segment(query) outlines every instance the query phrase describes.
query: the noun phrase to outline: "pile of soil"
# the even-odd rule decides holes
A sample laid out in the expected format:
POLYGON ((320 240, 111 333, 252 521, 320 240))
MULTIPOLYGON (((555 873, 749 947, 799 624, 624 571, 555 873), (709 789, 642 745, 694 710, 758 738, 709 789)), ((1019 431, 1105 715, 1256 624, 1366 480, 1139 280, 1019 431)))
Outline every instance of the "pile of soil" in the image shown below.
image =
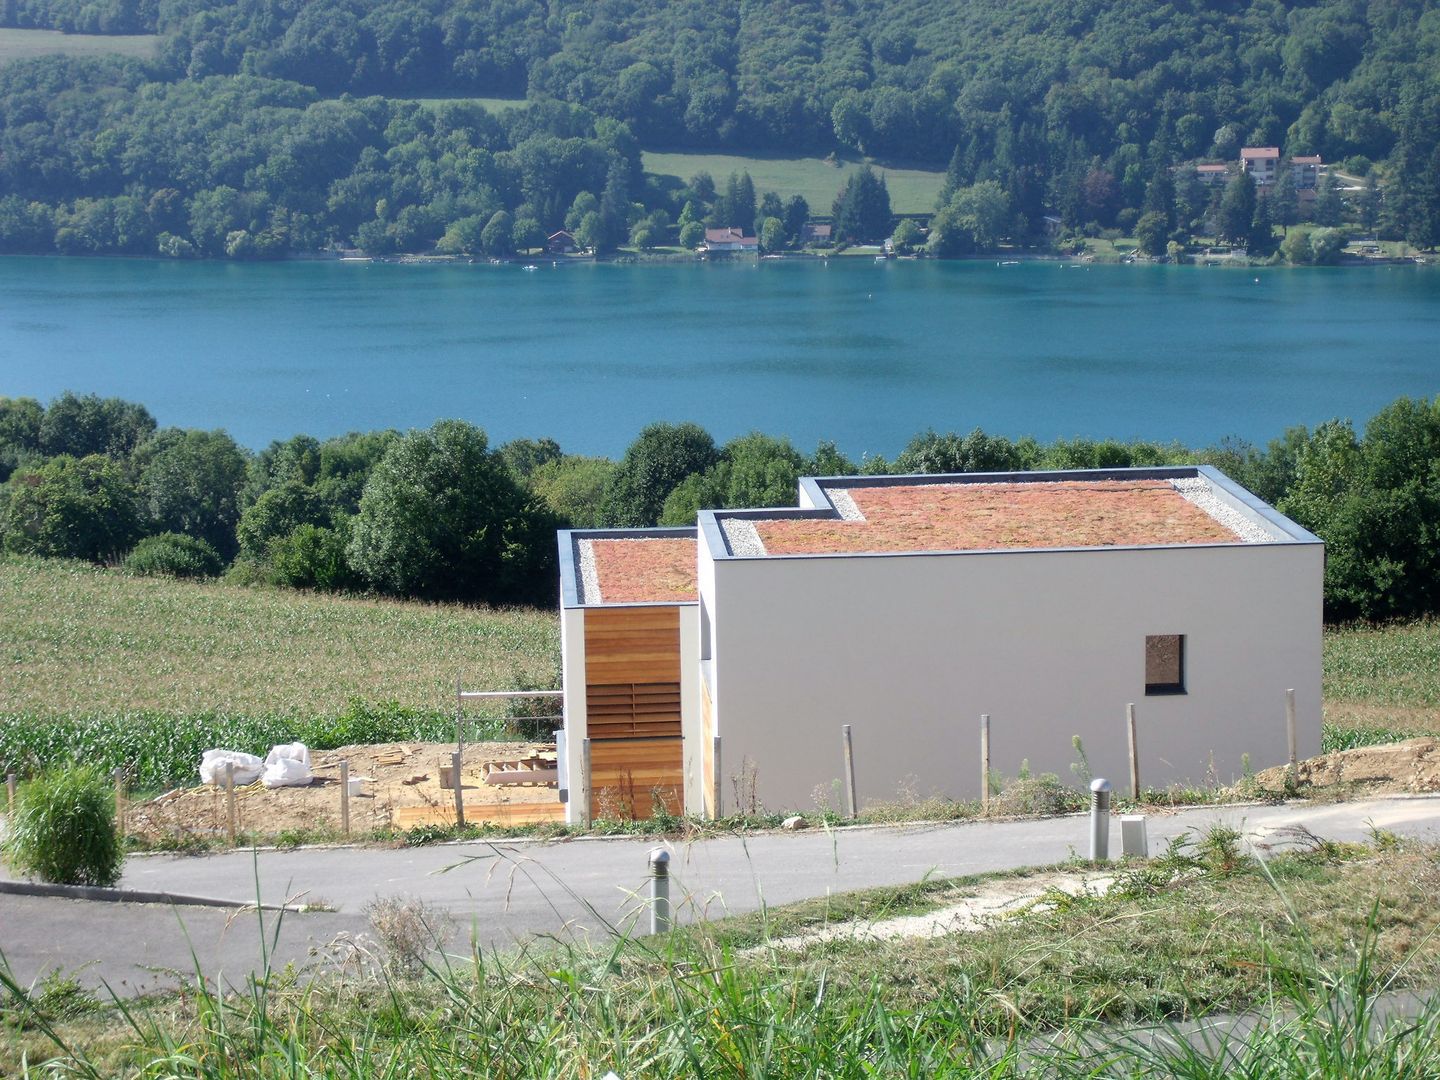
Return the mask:
MULTIPOLYGON (((1323 755, 1298 763, 1299 792, 1354 790, 1369 793, 1390 793, 1395 794, 1440 792, 1440 738, 1422 737, 1396 743, 1362 747, 1323 755)), ((1264 791, 1284 791, 1289 770, 1282 766, 1261 771, 1253 779, 1264 791)))
MULTIPOLYGON (((309 786, 267 789, 260 783, 237 789, 238 830, 266 837, 341 826, 339 764, 348 759, 351 779, 364 778, 363 792, 350 798, 351 833, 406 826, 397 820, 398 809, 431 807, 453 816, 454 790, 440 788, 440 767, 450 765, 454 743, 406 743, 348 746, 326 751, 312 751, 313 782, 309 786)), ((150 801, 131 803, 125 818, 128 832, 155 841, 170 838, 223 836, 228 831, 226 797, 223 787, 198 786, 170 791, 150 801)), ((465 746, 461 777, 467 818, 472 810, 516 804, 558 803, 558 790, 552 785, 492 786, 483 782, 486 764, 542 758, 554 763, 555 744, 485 742, 465 746)))

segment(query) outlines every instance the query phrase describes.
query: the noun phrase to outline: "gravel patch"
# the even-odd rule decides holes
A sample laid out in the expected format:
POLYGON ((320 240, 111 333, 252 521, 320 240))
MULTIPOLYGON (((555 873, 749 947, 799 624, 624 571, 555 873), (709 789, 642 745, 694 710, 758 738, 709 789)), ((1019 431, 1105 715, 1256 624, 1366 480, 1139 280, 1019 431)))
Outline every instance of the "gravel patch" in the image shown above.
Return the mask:
POLYGON ((1086 893, 1104 894, 1114 882, 1114 876, 1091 874, 1048 874, 1032 877, 997 881, 980 887, 975 894, 955 904, 920 915, 899 917, 871 922, 851 921, 821 928, 812 932, 773 940, 766 945, 747 951, 762 952, 769 949, 798 950, 820 943, 837 940, 871 942, 910 938, 932 938, 958 933, 974 932, 994 924, 997 920, 1050 906, 1044 897, 1052 891, 1074 896, 1086 893))
POLYGON ((592 541, 588 539, 577 540, 577 558, 580 570, 580 604, 585 605, 597 605, 603 602, 601 592, 595 555, 592 541))
POLYGON ((1171 480, 1172 485, 1180 495, 1236 534, 1242 540, 1248 543, 1270 543, 1279 539, 1272 531, 1255 522, 1216 493, 1210 482, 1202 477, 1171 480))
POLYGON ((720 519, 725 536, 732 555, 741 556, 763 557, 768 554, 753 522, 749 520, 725 517, 720 519))
POLYGON ((847 490, 838 488, 824 489, 826 495, 841 518, 848 521, 865 521, 864 516, 847 490))

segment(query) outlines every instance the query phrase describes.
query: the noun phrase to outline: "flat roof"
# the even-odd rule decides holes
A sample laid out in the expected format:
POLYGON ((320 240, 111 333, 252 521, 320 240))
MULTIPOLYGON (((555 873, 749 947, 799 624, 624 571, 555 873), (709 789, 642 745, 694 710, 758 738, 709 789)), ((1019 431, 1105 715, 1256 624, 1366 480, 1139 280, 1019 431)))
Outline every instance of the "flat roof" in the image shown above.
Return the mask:
POLYGON ((801 554, 900 551, 952 551, 1021 548, 1091 547, 1236 542, 1238 535, 1181 494, 1172 483, 1164 480, 1105 481, 1022 483, 967 483, 860 486, 826 491, 837 504, 847 499, 854 510, 837 520, 759 520, 752 523, 768 554, 801 554))
POLYGON ((570 568, 561 568, 575 595, 565 599, 577 607, 625 604, 687 603, 698 601, 696 536, 693 529, 673 530, 591 531, 570 533, 571 543, 570 568))
POLYGON ((923 553, 1251 544, 1317 540, 1211 468, 1190 466, 1107 470, 801 480, 804 510, 715 511, 701 514, 710 552, 721 557, 753 557, 923 553))

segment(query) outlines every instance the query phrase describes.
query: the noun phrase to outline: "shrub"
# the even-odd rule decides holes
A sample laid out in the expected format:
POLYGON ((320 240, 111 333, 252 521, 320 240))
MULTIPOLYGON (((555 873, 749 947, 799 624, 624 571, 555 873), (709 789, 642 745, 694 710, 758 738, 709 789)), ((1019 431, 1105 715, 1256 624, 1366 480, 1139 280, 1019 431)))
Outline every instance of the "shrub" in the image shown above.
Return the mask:
POLYGON ((138 576, 165 576, 179 578, 211 577, 219 574, 223 567, 222 560, 213 546, 203 540, 182 534, 168 532, 145 538, 137 543, 124 561, 125 572, 138 576))
POLYGON ((35 875, 46 881, 65 884, 111 886, 119 879, 125 855, 115 827, 113 792, 104 776, 92 767, 50 769, 21 787, 13 822, 5 846, 5 856, 16 870, 35 875))

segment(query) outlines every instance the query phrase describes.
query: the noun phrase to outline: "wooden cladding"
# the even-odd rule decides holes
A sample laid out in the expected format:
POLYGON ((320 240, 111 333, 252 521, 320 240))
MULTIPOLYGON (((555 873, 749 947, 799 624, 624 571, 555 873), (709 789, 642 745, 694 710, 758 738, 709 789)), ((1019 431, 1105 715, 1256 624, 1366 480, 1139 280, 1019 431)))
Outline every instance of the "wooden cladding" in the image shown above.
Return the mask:
POLYGON ((584 630, 586 681, 589 686, 602 685, 676 683, 680 682, 679 608, 674 606, 625 608, 592 608, 585 611, 584 630))
POLYGON ((590 753, 592 802, 591 817, 611 820, 629 818, 639 819, 654 817, 656 799, 662 800, 668 812, 678 815, 683 811, 683 754, 681 738, 669 738, 592 741, 590 753))
POLYGON ((659 737, 679 737, 681 733, 681 707, 680 686, 679 682, 660 683, 588 684, 587 689, 587 723, 589 737, 593 740, 659 737))

